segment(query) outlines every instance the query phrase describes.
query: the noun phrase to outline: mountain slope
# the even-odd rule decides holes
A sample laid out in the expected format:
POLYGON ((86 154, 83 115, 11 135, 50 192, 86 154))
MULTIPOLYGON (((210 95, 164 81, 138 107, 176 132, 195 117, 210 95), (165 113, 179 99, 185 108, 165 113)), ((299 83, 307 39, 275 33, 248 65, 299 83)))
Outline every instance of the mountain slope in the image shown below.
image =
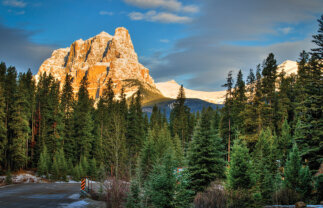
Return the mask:
MULTIPOLYGON (((226 91, 225 90, 221 91, 216 91, 212 92, 202 91, 192 90, 184 88, 185 90, 185 94, 187 98, 194 98, 206 101, 211 103, 218 104, 222 104, 224 103, 226 91)), ((156 86, 159 91, 166 97, 173 98, 171 99, 176 99, 180 86, 175 80, 171 80, 171 81, 156 83, 156 86)), ((278 65, 277 72, 278 73, 284 70, 286 74, 286 76, 288 76, 292 74, 297 74, 297 68, 298 70, 297 62, 288 60, 287 60, 282 63, 283 64, 278 65)))
POLYGON ((76 41, 68 48, 58 49, 53 52, 51 57, 44 61, 35 77, 36 81, 38 81, 40 75, 46 72, 47 74, 51 73, 54 77, 56 79, 63 83, 65 78, 65 74, 68 73, 73 76, 73 84, 74 92, 77 92, 80 85, 80 82, 84 76, 87 76, 89 84, 88 90, 91 97, 93 98, 97 98, 101 95, 106 83, 109 78, 111 78, 114 84, 114 90, 116 94, 120 93, 122 87, 125 86, 125 92, 128 97, 135 93, 140 86, 150 94, 157 98, 164 97, 156 87, 153 79, 149 74, 149 70, 139 63, 138 58, 133 46, 128 30, 122 27, 115 29, 115 35, 113 36, 105 32, 103 32, 85 41, 81 39, 76 41), (129 80, 135 81, 136 84, 129 84, 129 80))

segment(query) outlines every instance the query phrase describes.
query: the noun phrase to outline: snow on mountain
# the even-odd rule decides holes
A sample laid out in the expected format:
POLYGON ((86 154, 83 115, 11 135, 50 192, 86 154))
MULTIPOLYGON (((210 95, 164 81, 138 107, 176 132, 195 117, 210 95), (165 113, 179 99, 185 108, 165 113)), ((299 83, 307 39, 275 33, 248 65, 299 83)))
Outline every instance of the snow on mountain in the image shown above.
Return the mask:
MULTIPOLYGON (((221 104, 224 102, 226 91, 218 91, 212 92, 200 91, 192 90, 184 88, 185 92, 186 98, 195 98, 203 100, 208 102, 217 104, 221 104)), ((157 90, 158 88, 164 96, 167 97, 175 99, 177 97, 180 86, 175 80, 171 80, 171 81, 156 83, 157 90)))
MULTIPOLYGON (((218 104, 222 104, 224 103, 226 91, 225 90, 221 91, 215 91, 211 92, 203 91, 192 90, 184 88, 185 90, 185 94, 187 98, 195 98, 203 100, 211 103, 218 104)), ((157 83, 155 84, 158 90, 166 97, 176 99, 180 86, 174 79, 170 81, 157 83)), ((297 72, 298 67, 297 62, 289 60, 285 60, 282 64, 278 65, 277 72, 278 73, 279 73, 283 70, 284 70, 287 76, 292 74, 296 74, 297 72)))

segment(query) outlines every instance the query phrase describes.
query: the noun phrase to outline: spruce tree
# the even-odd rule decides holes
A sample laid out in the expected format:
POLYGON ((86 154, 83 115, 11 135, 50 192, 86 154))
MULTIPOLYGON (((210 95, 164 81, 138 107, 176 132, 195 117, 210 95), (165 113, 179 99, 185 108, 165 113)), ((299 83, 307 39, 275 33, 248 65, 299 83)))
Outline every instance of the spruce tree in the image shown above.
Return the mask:
POLYGON ((43 149, 43 150, 41 154, 40 153, 40 158, 38 162, 37 171, 40 176, 44 175, 48 176, 49 171, 51 166, 50 162, 50 158, 48 154, 46 146, 44 144, 43 149))
POLYGON ((26 167, 28 158, 27 150, 28 142, 28 138, 30 130, 27 112, 29 111, 27 101, 26 94, 26 90, 20 85, 14 95, 15 101, 12 107, 12 113, 8 125, 11 131, 11 135, 9 145, 9 151, 10 155, 9 160, 13 169, 17 169, 26 167))
POLYGON ((232 190, 245 189, 250 189, 253 185, 254 183, 252 171, 253 171, 251 159, 249 153, 249 151, 244 141, 239 140, 235 140, 232 150, 232 155, 231 159, 230 164, 227 171, 227 182, 228 188, 232 190))
POLYGON ((221 143, 221 139, 217 136, 211 126, 211 116, 207 113, 203 113, 200 121, 197 125, 192 141, 190 145, 188 160, 188 169, 190 173, 191 179, 191 183, 192 189, 196 192, 203 191, 210 183, 216 179, 223 177, 224 173, 224 168, 225 164, 223 151, 221 143))
POLYGON ((138 181, 134 180, 132 181, 131 182, 130 191, 128 195, 126 204, 126 208, 137 208, 141 207, 141 203, 140 188, 138 181))
POLYGON ((6 157, 7 143, 7 135, 6 118, 6 106, 5 102, 4 91, 2 87, 2 85, 0 85, 0 173, 4 167, 4 162, 6 157))
POLYGON ((175 207, 174 204, 174 196, 176 180, 174 173, 174 163, 171 152, 166 152, 166 153, 160 164, 156 163, 153 168, 153 169, 145 186, 145 197, 148 203, 146 205, 158 208, 171 208, 175 207))
POLYGON ((72 84, 72 76, 67 73, 65 77, 65 81, 63 87, 61 96, 60 101, 60 110, 62 113, 63 132, 62 133, 63 141, 63 145, 66 157, 72 159, 75 163, 75 158, 74 158, 76 150, 75 142, 73 136, 73 121, 72 116, 73 114, 74 96, 72 84))
POLYGON ((284 173, 285 178, 284 179, 284 185, 288 188, 293 190, 297 190, 299 186, 300 182, 300 175, 301 165, 301 161, 297 145, 295 142, 289 154, 288 159, 286 162, 284 173))
POLYGON ((81 82, 81 84, 77 95, 78 99, 74 108, 73 114, 74 134, 75 141, 77 149, 76 158, 81 158, 81 156, 86 156, 88 159, 90 155, 90 151, 92 147, 91 145, 93 141, 93 136, 92 132, 93 128, 93 122, 91 112, 92 105, 92 101, 89 97, 89 94, 87 89, 88 85, 87 77, 85 75, 81 82))
POLYGON ((277 64, 275 59, 274 54, 270 53, 264 62, 263 66, 262 75, 263 79, 262 80, 262 88, 263 100, 264 102, 262 106, 262 123, 264 127, 269 127, 274 130, 274 120, 275 116, 274 105, 276 97, 275 90, 275 86, 277 75, 277 64))
POLYGON ((231 70, 228 74, 226 83, 221 87, 227 87, 226 91, 225 104, 221 112, 220 131, 221 138, 222 137, 226 139, 227 151, 227 160, 230 161, 231 142, 232 132, 232 117, 233 97, 232 99, 233 91, 233 84, 234 82, 232 76, 232 72, 231 70))
POLYGON ((178 94, 176 101, 174 102, 174 106, 170 114, 170 124, 171 135, 174 136, 177 134, 180 138, 183 146, 185 147, 186 144, 189 140, 193 131, 190 128, 190 110, 185 104, 186 96, 185 98, 185 93, 183 85, 181 85, 178 94))

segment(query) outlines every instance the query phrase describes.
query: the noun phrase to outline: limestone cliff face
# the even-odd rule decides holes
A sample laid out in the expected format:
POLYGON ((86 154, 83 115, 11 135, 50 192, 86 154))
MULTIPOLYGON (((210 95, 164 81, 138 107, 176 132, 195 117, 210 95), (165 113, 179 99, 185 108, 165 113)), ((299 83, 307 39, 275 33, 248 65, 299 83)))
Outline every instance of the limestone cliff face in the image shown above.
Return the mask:
POLYGON ((92 98, 97 98, 101 95, 106 83, 109 78, 113 79, 115 92, 118 94, 123 86, 125 87, 125 93, 129 96, 136 92, 139 86, 130 83, 134 80, 142 86, 157 94, 161 94, 156 87, 153 79, 149 74, 149 70, 139 63, 137 54, 135 52, 128 30, 122 27, 116 29, 114 36, 112 36, 105 32, 103 32, 89 39, 84 41, 81 39, 76 41, 68 48, 62 49, 58 49, 53 52, 51 57, 44 61, 35 77, 37 81, 42 73, 46 72, 48 74, 50 73, 63 84, 66 72, 67 73, 71 74, 73 78, 74 93, 78 91, 81 81, 84 76, 87 76, 89 84, 88 90, 92 98))

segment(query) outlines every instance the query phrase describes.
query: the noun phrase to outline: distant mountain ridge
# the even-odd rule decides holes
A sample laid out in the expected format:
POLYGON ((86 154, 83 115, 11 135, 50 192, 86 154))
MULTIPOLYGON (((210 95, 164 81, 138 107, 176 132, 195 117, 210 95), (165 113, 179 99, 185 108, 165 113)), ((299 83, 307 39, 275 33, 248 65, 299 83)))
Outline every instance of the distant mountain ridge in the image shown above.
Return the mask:
MULTIPOLYGON (((187 98, 193 98, 216 104, 223 104, 225 99, 226 92, 225 90, 219 91, 207 92, 209 91, 202 91, 192 90, 184 88, 185 90, 185 94, 187 98)), ((171 80, 169 81, 156 83, 156 86, 159 91, 166 97, 176 99, 180 86, 175 80, 171 80)), ((297 74, 297 71, 298 67, 297 62, 289 60, 285 60, 282 64, 278 65, 277 69, 277 73, 280 73, 283 69, 287 76, 288 76, 292 74, 297 74)))

